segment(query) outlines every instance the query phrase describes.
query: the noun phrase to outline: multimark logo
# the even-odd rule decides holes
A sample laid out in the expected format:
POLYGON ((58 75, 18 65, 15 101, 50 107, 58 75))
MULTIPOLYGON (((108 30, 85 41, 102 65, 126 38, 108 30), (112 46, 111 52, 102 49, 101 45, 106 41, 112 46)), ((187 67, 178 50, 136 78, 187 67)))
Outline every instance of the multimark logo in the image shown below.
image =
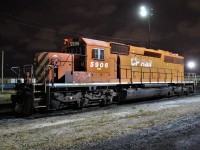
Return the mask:
POLYGON ((152 60, 148 60, 140 59, 136 57, 132 58, 131 59, 131 66, 141 66, 148 67, 152 67, 152 60))

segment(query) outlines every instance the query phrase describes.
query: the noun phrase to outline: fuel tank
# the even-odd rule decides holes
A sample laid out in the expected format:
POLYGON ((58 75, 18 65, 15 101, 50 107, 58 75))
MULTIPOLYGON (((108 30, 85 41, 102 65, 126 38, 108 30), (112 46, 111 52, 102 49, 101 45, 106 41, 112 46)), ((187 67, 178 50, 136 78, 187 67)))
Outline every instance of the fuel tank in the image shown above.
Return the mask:
POLYGON ((129 88, 125 89, 127 88, 122 89, 122 91, 120 93, 120 101, 128 101, 140 99, 148 99, 160 97, 166 97, 171 95, 172 91, 172 87, 163 87, 159 88, 129 88))

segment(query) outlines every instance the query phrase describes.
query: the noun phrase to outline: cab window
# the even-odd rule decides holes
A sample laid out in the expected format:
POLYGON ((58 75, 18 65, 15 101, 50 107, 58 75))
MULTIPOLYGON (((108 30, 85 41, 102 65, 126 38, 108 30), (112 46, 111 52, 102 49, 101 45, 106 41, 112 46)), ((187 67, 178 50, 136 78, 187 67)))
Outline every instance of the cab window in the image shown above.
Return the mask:
POLYGON ((97 60, 104 60, 104 49, 102 49, 94 48, 92 51, 92 59, 97 60))

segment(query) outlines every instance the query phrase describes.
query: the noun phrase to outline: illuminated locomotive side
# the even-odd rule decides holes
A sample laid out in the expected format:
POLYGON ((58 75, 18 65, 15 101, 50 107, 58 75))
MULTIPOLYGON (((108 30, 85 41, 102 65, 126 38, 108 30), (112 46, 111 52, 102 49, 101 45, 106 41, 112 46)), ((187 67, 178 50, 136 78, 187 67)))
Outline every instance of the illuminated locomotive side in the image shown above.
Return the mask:
POLYGON ((129 46, 116 43, 111 43, 89 39, 83 38, 75 42, 69 41, 74 39, 69 39, 62 51, 64 53, 55 53, 45 52, 37 54, 35 58, 35 76, 38 83, 44 82, 44 75, 47 82, 52 80, 52 67, 54 67, 54 82, 65 83, 96 83, 100 82, 117 83, 174 83, 182 83, 184 80, 184 57, 176 55, 166 51, 158 50, 154 50, 137 47, 129 46))
POLYGON ((79 62, 84 60, 83 64, 85 69, 86 70, 76 69, 80 67, 75 67, 74 69, 88 72, 92 73, 92 82, 118 82, 129 83, 133 82, 136 83, 147 82, 152 83, 150 82, 163 83, 161 82, 168 83, 182 83, 184 80, 184 57, 176 55, 166 51, 158 50, 154 50, 137 47, 125 45, 123 44, 106 42, 83 38, 73 41, 73 39, 67 39, 66 44, 62 51, 65 53, 69 53, 70 50, 76 53, 75 49, 79 49, 80 42, 85 43, 85 47, 87 50, 85 54, 87 56, 76 56, 74 63, 75 62, 79 62), (80 61, 79 57, 82 57, 80 61))
POLYGON ((184 82, 184 57, 161 50, 154 50, 131 46, 119 43, 109 42, 102 41, 84 38, 70 38, 65 40, 65 44, 61 53, 47 52, 37 53, 34 60, 34 71, 25 69, 24 73, 27 74, 25 81, 29 81, 27 76, 31 74, 36 78, 36 83, 27 82, 23 84, 18 85, 17 94, 12 96, 13 103, 15 107, 15 112, 29 115, 33 112, 33 108, 37 109, 54 110, 72 105, 81 108, 94 103, 98 103, 103 106, 110 104, 114 101, 119 103, 128 100, 147 98, 171 96, 194 92, 194 83, 188 83, 184 82))

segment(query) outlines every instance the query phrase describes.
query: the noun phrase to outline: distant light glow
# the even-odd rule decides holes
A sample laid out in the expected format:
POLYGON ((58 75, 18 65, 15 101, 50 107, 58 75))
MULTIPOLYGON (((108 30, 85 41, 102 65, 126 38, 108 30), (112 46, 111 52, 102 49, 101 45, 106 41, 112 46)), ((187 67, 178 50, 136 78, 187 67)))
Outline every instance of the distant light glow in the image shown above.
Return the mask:
POLYGON ((189 61, 191 62, 188 62, 187 66, 189 66, 187 67, 191 69, 195 68, 195 63, 193 61, 189 61))
POLYGON ((178 56, 178 54, 174 54, 172 55, 178 56))
POLYGON ((146 17, 148 13, 146 7, 145 6, 141 6, 140 9, 140 14, 142 17, 146 17))

